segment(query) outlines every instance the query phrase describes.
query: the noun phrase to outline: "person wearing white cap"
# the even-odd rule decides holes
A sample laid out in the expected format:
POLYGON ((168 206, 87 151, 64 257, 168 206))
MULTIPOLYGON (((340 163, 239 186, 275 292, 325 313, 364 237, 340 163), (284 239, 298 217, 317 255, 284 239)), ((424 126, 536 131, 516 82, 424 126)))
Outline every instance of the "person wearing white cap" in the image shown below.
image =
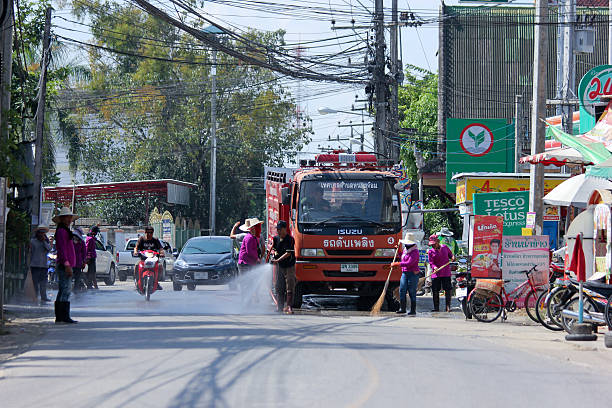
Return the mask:
POLYGON ((436 234, 439 238, 440 244, 448 246, 451 251, 454 255, 458 255, 459 251, 459 247, 456 241, 453 236, 453 232, 450 231, 448 227, 442 227, 436 234))
POLYGON ((405 314, 407 304, 406 293, 408 292, 411 301, 410 308, 408 315, 412 316, 416 315, 416 305, 417 299, 416 294, 420 271, 418 263, 419 261, 419 251, 415 241, 415 237, 413 233, 408 232, 403 239, 399 241, 404 247, 402 254, 401 261, 393 263, 391 267, 401 267, 402 273, 400 281, 400 310, 397 311, 398 314, 405 314))
POLYGON ((41 298, 41 302, 47 302, 51 300, 47 296, 47 275, 48 271, 47 260, 47 255, 51 250, 51 244, 46 234, 49 230, 48 226, 40 224, 34 231, 34 236, 30 241, 30 267, 32 280, 35 292, 39 293, 41 298))
POLYGON ((60 213, 52 219, 57 225, 55 236, 57 254, 56 265, 56 271, 58 275, 58 284, 59 290, 56 298, 55 307, 56 323, 78 323, 70 318, 70 304, 69 300, 71 291, 71 282, 73 274, 73 268, 76 267, 76 258, 73 240, 73 234, 70 230, 70 224, 78 218, 69 208, 65 207, 60 210, 60 213))

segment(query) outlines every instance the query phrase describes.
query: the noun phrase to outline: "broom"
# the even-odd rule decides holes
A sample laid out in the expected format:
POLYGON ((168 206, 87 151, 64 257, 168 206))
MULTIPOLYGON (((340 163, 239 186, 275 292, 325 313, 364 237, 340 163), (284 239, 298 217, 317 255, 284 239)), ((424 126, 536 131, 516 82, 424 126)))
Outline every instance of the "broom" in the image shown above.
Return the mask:
MULTIPOLYGON (((428 275, 419 279, 419 286, 423 287, 422 286, 427 278, 428 278, 443 268, 447 266, 452 262, 450 261, 445 264, 437 268, 432 272, 428 275)), ((399 296, 399 287, 396 287, 393 293, 393 296, 395 300, 399 301, 400 297, 399 296)), ((419 288, 417 286, 417 292, 419 288)))
MULTIPOLYGON (((387 278, 382 292, 376 303, 374 305, 370 313, 371 316, 375 316, 378 315, 382 307, 387 289, 389 284, 391 274, 393 270, 393 266, 390 266, 390 270, 387 278)), ((398 246, 392 262, 391 265, 396 262, 398 251, 399 253, 399 246, 398 246)))

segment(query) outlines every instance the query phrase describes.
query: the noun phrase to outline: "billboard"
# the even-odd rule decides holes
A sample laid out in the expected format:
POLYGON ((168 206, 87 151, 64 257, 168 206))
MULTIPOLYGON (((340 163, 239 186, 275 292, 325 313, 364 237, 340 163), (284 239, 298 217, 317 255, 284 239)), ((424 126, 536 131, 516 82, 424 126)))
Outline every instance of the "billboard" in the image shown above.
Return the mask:
POLYGON ((446 193, 456 193, 456 181, 451 180, 453 176, 460 173, 481 171, 485 169, 489 172, 514 172, 514 123, 506 119, 453 119, 447 119, 446 166, 446 193))
POLYGON ((495 215, 504 217, 503 228, 504 235, 521 235, 521 230, 526 224, 526 217, 529 207, 529 191, 518 191, 514 192, 478 193, 473 195, 473 202, 474 214, 479 215, 495 215))
POLYGON ((471 270, 471 274, 473 278, 502 278, 501 259, 501 254, 504 216, 474 215, 474 222, 471 270))

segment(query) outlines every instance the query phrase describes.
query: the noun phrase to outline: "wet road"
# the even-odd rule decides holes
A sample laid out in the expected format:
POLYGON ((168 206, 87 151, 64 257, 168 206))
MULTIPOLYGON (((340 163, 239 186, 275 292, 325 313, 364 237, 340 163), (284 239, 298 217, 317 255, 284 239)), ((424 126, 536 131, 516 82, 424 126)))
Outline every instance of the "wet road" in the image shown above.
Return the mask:
POLYGON ((562 335, 519 322, 485 324, 464 321, 458 313, 443 313, 433 317, 427 312, 415 318, 399 317, 390 314, 375 318, 354 312, 312 312, 291 316, 274 314, 268 301, 263 301, 249 314, 245 314, 237 293, 222 287, 175 292, 167 282, 164 291, 155 293, 150 304, 132 290, 133 285, 122 283, 74 298, 72 315, 81 322, 71 326, 50 326, 46 335, 27 352, 0 365, 0 393, 3 407, 302 407, 375 407, 395 405, 449 407, 584 406, 606 400, 612 383, 611 354, 603 350, 575 346, 562 341, 562 335))

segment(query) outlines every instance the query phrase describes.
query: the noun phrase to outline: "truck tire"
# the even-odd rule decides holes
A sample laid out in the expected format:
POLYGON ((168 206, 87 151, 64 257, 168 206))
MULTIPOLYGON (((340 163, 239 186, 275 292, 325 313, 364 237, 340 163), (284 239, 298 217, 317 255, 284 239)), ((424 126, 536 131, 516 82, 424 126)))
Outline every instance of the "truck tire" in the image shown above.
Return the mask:
POLYGON ((119 272, 118 275, 118 280, 122 282, 127 281, 127 273, 123 272, 119 272))

